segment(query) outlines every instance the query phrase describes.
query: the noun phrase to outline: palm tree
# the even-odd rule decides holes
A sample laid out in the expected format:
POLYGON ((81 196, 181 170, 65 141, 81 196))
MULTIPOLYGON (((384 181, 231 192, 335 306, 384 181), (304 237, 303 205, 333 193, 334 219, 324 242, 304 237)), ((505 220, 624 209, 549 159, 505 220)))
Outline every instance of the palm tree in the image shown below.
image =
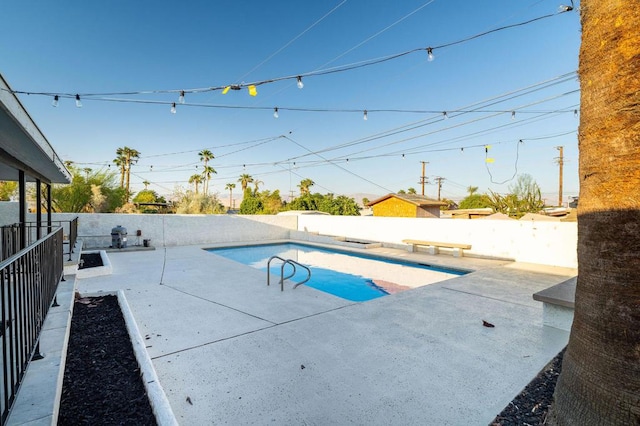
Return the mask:
POLYGON ((143 184, 145 188, 145 190, 147 190, 149 185, 150 185, 150 182, 145 180, 144 182, 143 180, 143 184))
POLYGON ((467 190, 470 196, 474 195, 475 192, 477 192, 478 188, 477 186, 469 186, 468 185, 467 190))
MULTIPOLYGON (((207 149, 203 149, 198 153, 201 162, 203 160, 204 166, 203 177, 208 169, 208 164, 209 160, 214 159, 214 155, 211 151, 207 149)), ((206 196, 208 193, 208 186, 210 175, 212 173, 218 173, 211 169, 213 171, 208 173, 209 176, 205 179, 204 184, 204 192, 206 196)))
POLYGON ((640 424, 640 303, 640 285, 637 248, 640 243, 640 200, 637 196, 640 185, 640 128, 639 124, 640 102, 640 65, 638 43, 640 24, 640 6, 616 0, 581 0, 582 36, 579 69, 581 88, 581 107, 579 133, 579 151, 580 201, 578 208, 578 254, 579 270, 576 289, 574 318, 569 341, 554 396, 554 404, 547 419, 558 425, 623 425, 640 424))
POLYGON ((202 175, 204 179, 204 193, 206 197, 208 194, 208 184, 210 180, 211 176, 211 174, 217 174, 217 172, 213 167, 205 165, 203 169, 202 175))
POLYGON ((243 192, 245 191, 249 183, 253 182, 253 177, 250 176, 252 175, 246 174, 242 174, 238 180, 241 184, 241 188, 243 192))
POLYGON ((198 194, 198 186, 201 182, 202 184, 203 179, 202 175, 198 174, 193 174, 189 179, 189 184, 194 184, 195 186, 195 193, 198 194))
POLYGON ((235 183, 227 183, 225 187, 225 189, 229 190, 230 192, 229 205, 229 209, 233 208, 232 207, 232 192, 236 185, 235 183))
POLYGON ((140 152, 134 149, 124 146, 126 147, 116 149, 117 158, 113 161, 121 167, 122 173, 126 182, 124 186, 126 195, 126 201, 128 202, 130 198, 130 171, 132 162, 137 162, 141 154, 140 152))
POLYGON ((253 182, 255 190, 255 192, 256 194, 259 190, 259 185, 263 184, 264 182, 260 180, 256 179, 254 179, 253 182))
POLYGON ((306 178, 302 180, 298 186, 300 190, 300 194, 302 195, 307 194, 310 192, 310 187, 314 185, 315 183, 314 181, 308 178, 306 178))
POLYGON ((113 163, 117 166, 118 166, 120 174, 120 188, 124 188, 125 170, 126 166, 124 157, 118 156, 117 158, 113 160, 113 163))

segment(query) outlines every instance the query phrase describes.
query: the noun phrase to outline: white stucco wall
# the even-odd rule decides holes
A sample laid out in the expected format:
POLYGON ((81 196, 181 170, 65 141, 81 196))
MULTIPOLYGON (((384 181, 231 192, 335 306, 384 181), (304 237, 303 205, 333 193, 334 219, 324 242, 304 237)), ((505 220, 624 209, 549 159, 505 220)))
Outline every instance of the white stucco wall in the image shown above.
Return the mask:
MULTIPOLYGON (((324 235, 348 237, 400 245, 403 239, 417 239, 472 244, 472 249, 465 252, 471 255, 505 258, 525 262, 564 267, 577 268, 577 222, 516 221, 510 220, 468 220, 413 218, 330 216, 322 215, 280 216, 245 215, 176 215, 124 214, 53 214, 53 220, 68 220, 79 216, 79 235, 87 249, 107 247, 111 244, 110 230, 118 224, 127 228, 129 235, 129 244, 136 244, 136 230, 142 230, 141 245, 143 239, 149 239, 155 247, 197 244, 263 241, 290 238, 292 230, 305 231, 324 235)), ((17 222, 17 203, 0 203, 0 222, 6 218, 6 223, 17 222)), ((35 215, 29 215, 28 220, 35 220, 35 215)), ((294 232, 296 238, 305 236, 294 232)))
POLYGON ((0 204, 0 226, 10 225, 19 222, 19 202, 2 201, 0 204))
POLYGON ((577 222, 516 221, 512 220, 467 220, 415 218, 359 217, 305 215, 298 218, 298 230, 328 235, 342 236, 402 245, 402 239, 413 239, 472 244, 472 249, 464 252, 473 255, 506 258, 518 261, 573 268, 577 268, 577 222))
MULTIPOLYGON (((296 229, 297 216, 230 215, 167 215, 145 214, 70 214, 62 213, 53 215, 52 220, 70 220, 78 216, 78 238, 82 239, 84 248, 93 248, 108 247, 111 243, 111 229, 119 225, 125 227, 128 233, 128 245, 136 244, 136 231, 141 230, 140 245, 144 239, 149 239, 154 247, 198 244, 240 242, 248 242, 279 239, 289 239, 290 231, 296 229)), ((46 220, 45 214, 42 221, 46 220)))

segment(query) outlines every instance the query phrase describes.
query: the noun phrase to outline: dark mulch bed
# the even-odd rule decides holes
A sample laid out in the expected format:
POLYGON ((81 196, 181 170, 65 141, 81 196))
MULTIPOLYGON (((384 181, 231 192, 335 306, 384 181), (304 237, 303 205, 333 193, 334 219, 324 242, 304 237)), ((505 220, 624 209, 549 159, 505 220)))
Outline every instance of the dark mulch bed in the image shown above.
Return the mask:
POLYGON ((104 266, 102 260, 100 253, 83 253, 80 258, 78 268, 81 269, 104 266))
POLYGON ((103 425, 152 425, 156 424, 143 384, 123 317, 116 296, 79 299, 75 302, 70 334, 58 421, 58 425, 76 425, 80 424, 103 425))
POLYGON ((566 347, 528 384, 525 388, 494 420, 490 426, 533 425, 542 425, 546 423, 546 419, 549 408, 553 400, 553 395, 558 377, 561 371, 562 360, 566 347))

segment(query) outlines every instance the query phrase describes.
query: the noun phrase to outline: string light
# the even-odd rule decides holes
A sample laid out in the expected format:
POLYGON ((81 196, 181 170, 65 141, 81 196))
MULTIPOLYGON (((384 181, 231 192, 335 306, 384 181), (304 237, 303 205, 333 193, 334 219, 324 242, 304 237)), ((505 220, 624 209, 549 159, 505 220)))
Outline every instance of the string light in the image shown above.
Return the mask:
POLYGON ((515 120, 516 113, 514 112, 516 111, 512 111, 511 114, 511 120, 515 120))
POLYGON ((442 113, 445 120, 449 118, 449 117, 446 111, 445 111, 442 113))
POLYGON ((183 89, 180 93, 178 101, 180 104, 184 104, 185 102, 185 93, 183 89))
POLYGON ((79 94, 76 94, 75 97, 75 102, 77 107, 80 108, 82 107, 82 105, 79 94))
MULTIPOLYGON (((300 79, 304 76, 317 76, 345 72, 386 62, 392 60, 400 58, 413 53, 426 50, 428 55, 428 60, 432 61, 435 57, 433 53, 434 49, 441 49, 468 42, 475 39, 486 36, 493 33, 530 24, 545 19, 551 18, 574 9, 573 0, 571 0, 572 6, 563 5, 559 8, 558 13, 543 15, 525 21, 503 26, 454 41, 432 47, 422 47, 378 58, 362 61, 355 63, 316 71, 303 74, 297 74, 258 81, 250 83, 243 83, 235 85, 231 85, 207 87, 194 89, 182 90, 179 92, 198 93, 220 90, 225 94, 230 90, 239 90, 243 87, 248 87, 251 96, 257 96, 257 86, 264 84, 277 82, 290 79, 300 79)), ((97 93, 85 94, 85 96, 92 96, 137 95, 151 93, 157 94, 162 93, 171 93, 177 90, 153 90, 151 91, 119 92, 107 93, 97 93)), ((15 94, 22 94, 26 93, 34 95, 42 95, 51 96, 51 92, 38 92, 10 91, 15 94)), ((65 94, 71 96, 71 94, 65 94)))
POLYGON ((297 86, 299 89, 303 89, 304 85, 303 81, 302 83, 302 78, 303 77, 299 76, 297 78, 297 86))
POLYGON ((59 96, 55 94, 54 99, 52 102, 52 106, 54 107, 58 107, 59 100, 59 96))
POLYGON ((365 121, 369 120, 368 119, 368 115, 367 110, 364 110, 363 119, 365 121))
POLYGON ((576 109, 574 109, 574 117, 576 117, 577 119, 578 115, 578 110, 576 109))
POLYGON ((278 108, 276 106, 274 109, 273 117, 277 119, 278 118, 279 118, 278 108))
POLYGON ((177 110, 176 107, 176 103, 172 103, 172 105, 170 111, 172 114, 176 114, 177 110))

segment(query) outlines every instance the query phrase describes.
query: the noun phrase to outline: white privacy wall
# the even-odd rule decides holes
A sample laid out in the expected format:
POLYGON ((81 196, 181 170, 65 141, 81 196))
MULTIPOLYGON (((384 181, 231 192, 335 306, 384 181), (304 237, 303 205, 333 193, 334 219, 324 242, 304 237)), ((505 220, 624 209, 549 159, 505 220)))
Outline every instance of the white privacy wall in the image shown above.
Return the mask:
POLYGON ((470 244, 473 248, 464 252, 473 255, 506 258, 518 261, 564 267, 577 268, 577 222, 518 221, 514 220, 473 220, 451 219, 371 217, 330 216, 318 215, 301 215, 298 219, 298 230, 326 235, 341 236, 402 245, 402 239, 413 239, 470 244))
POLYGON ((142 236, 138 239, 141 246, 144 239, 151 239, 150 243, 155 247, 200 244, 210 244, 240 242, 253 242, 278 239, 289 239, 291 230, 296 230, 297 217, 293 216, 243 215, 180 215, 148 214, 73 214, 61 213, 52 215, 52 220, 70 220, 78 216, 78 238, 82 240, 84 248, 99 248, 108 247, 111 243, 111 229, 119 225, 125 227, 128 233, 128 245, 137 244, 136 231, 140 229, 142 236))

